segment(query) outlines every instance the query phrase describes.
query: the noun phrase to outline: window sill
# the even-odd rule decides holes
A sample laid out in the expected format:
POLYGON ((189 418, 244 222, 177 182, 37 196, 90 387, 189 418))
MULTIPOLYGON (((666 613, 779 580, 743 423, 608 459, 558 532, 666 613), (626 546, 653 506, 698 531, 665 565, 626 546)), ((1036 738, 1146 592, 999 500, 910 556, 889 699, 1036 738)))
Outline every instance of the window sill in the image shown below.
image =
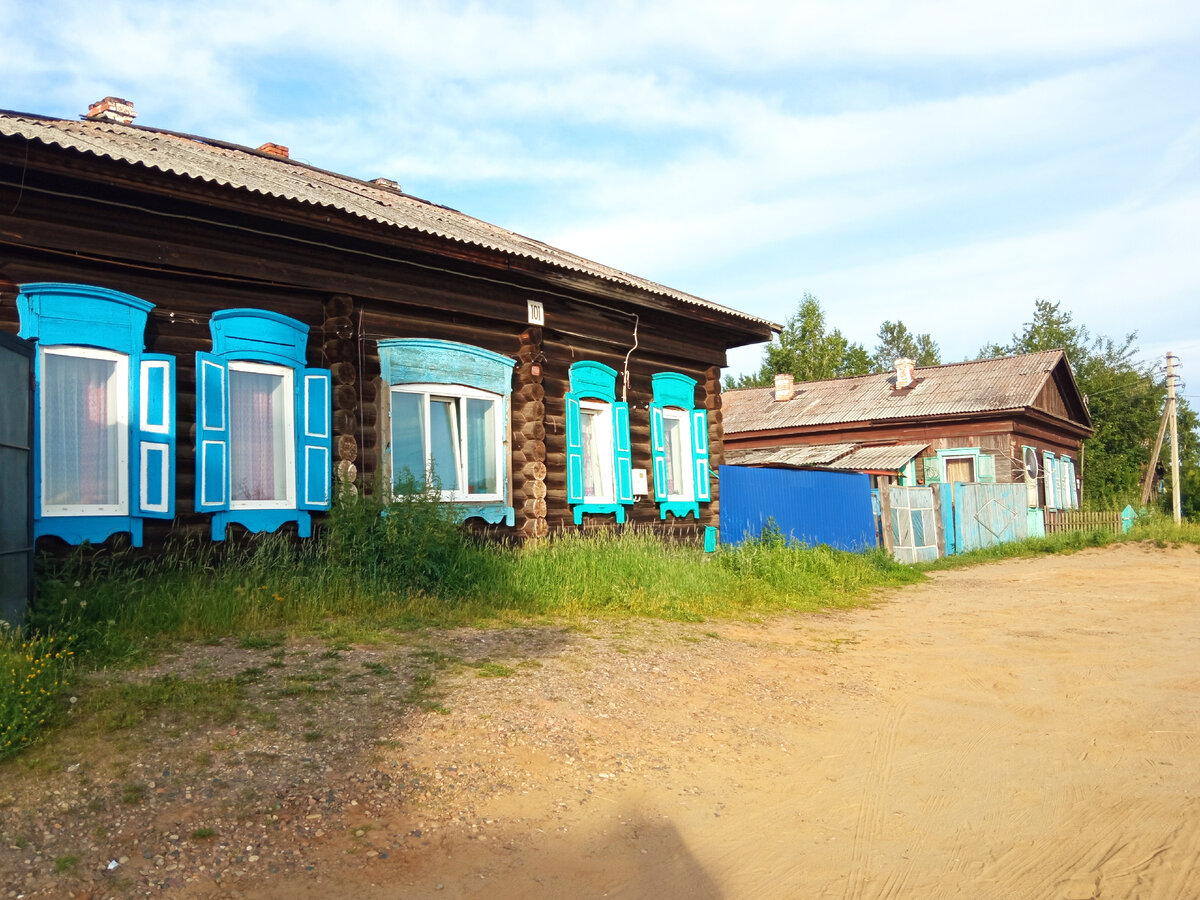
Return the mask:
POLYGON ((683 518, 690 514, 699 522, 700 516, 699 505, 697 501, 667 501, 659 503, 660 511, 660 520, 665 520, 669 512, 677 518, 683 518))
POLYGON ((617 524, 625 524, 625 509, 623 504, 617 503, 584 503, 573 506, 574 523, 582 526, 584 514, 600 515, 615 514, 617 524))
POLYGON ((307 512, 294 509, 278 510, 255 509, 253 510, 234 510, 218 512, 212 515, 212 541, 224 541, 228 524, 239 524, 252 533, 275 532, 286 523, 297 522, 299 538, 311 537, 311 515, 307 512))
POLYGON ((35 537, 57 537, 69 544, 74 545, 85 543, 100 544, 116 533, 129 532, 133 547, 140 548, 143 542, 143 523, 142 518, 127 516, 104 516, 48 517, 37 520, 34 527, 35 537))

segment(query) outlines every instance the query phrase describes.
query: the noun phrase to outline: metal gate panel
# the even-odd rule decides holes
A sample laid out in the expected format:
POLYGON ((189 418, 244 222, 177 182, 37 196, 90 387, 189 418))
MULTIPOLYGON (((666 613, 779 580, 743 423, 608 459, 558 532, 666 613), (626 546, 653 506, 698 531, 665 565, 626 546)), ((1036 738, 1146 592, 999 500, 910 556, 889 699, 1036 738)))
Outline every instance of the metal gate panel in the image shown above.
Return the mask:
POLYGON ((909 563, 935 560, 938 556, 936 517, 936 502, 933 489, 929 487, 911 487, 889 486, 889 496, 894 558, 899 561, 909 563))
POLYGON ((33 344, 5 333, 0 333, 0 617, 15 625, 20 623, 32 598, 33 584, 33 530, 32 402, 33 344))
POLYGON ((870 479, 867 474, 734 466, 721 466, 719 470, 721 535, 724 543, 734 544, 759 537, 769 519, 790 540, 812 545, 825 544, 842 549, 857 550, 876 546, 875 518, 872 506, 870 479))

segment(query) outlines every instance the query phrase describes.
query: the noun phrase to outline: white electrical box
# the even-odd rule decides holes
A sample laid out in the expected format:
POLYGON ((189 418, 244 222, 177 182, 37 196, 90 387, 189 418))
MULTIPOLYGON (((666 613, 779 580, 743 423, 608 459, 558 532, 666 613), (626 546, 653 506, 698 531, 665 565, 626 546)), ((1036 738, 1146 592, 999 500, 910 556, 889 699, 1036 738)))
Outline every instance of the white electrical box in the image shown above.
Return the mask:
POLYGON ((647 469, 632 469, 633 494, 636 496, 643 496, 648 494, 648 484, 647 469))

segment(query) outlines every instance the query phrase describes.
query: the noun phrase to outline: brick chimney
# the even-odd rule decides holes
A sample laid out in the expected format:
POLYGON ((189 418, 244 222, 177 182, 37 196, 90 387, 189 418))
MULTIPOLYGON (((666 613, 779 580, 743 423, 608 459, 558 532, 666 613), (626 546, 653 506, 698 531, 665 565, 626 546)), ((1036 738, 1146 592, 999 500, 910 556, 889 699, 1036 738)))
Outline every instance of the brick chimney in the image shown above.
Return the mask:
POLYGON ((792 400, 795 394, 794 377, 791 373, 775 374, 774 385, 774 400, 781 402, 792 400))
POLYGON ((257 148, 257 151, 270 155, 286 159, 290 157, 289 147, 268 142, 257 148))
POLYGON ((915 361, 909 358, 903 357, 894 361, 895 371, 895 386, 897 389, 909 387, 914 382, 914 371, 915 361))
POLYGON ((91 104, 85 117, 88 121, 107 121, 126 125, 131 124, 136 115, 133 103, 127 100, 110 96, 91 104))

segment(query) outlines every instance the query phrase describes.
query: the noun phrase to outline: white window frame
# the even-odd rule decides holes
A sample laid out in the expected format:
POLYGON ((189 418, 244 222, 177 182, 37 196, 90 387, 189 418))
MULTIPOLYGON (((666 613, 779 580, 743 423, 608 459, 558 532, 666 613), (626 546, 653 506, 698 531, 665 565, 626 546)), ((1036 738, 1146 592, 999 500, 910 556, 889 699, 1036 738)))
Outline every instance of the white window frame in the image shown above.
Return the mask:
MULTIPOLYGON (((430 400, 452 399, 459 400, 458 419, 454 424, 456 432, 455 460, 460 490, 442 490, 439 498, 446 502, 495 503, 506 502, 504 494, 506 457, 505 424, 507 420, 507 396, 462 385, 427 383, 389 385, 390 394, 409 394, 421 397, 425 424, 423 432, 425 469, 424 477, 427 484, 432 477, 430 400), (468 473, 469 461, 469 431, 467 427, 467 402, 470 398, 493 402, 495 408, 493 442, 495 453, 493 475, 498 490, 488 493, 470 493, 468 473)), ((391 445, 392 428, 390 418, 395 405, 389 402, 388 438, 389 442, 388 465, 391 474, 390 489, 395 488, 394 451, 391 445)))
POLYGON ((230 360, 228 364, 230 383, 227 389, 229 393, 229 470, 228 474, 229 506, 230 510, 271 509, 291 510, 297 508, 297 475, 295 453, 296 438, 295 419, 295 394, 294 369, 288 366, 236 360, 230 360), (284 499, 268 501, 258 500, 233 500, 233 461, 236 450, 232 429, 234 418, 232 384, 234 372, 282 376, 281 389, 285 433, 284 448, 285 484, 287 495, 284 499))
POLYGON ((596 427, 596 437, 602 446, 596 448, 600 463, 607 471, 608 492, 604 494, 587 494, 586 455, 584 459, 585 470, 583 478, 584 504, 616 504, 616 473, 614 449, 614 412, 612 404, 606 402, 587 399, 580 399, 580 439, 583 440, 583 425, 585 418, 585 411, 590 411, 596 427))
POLYGON ((964 453, 962 454, 949 455, 940 457, 942 474, 942 482, 947 484, 950 480, 947 473, 948 469, 948 463, 960 461, 969 461, 971 465, 971 470, 972 477, 969 481, 974 482, 978 481, 979 475, 979 468, 978 453, 969 454, 964 453))
POLYGON ((668 493, 667 500, 673 502, 694 502, 696 498, 694 480, 695 459, 694 446, 692 439, 692 411, 675 407, 663 407, 663 429, 664 451, 670 443, 669 432, 666 425, 667 421, 677 421, 681 423, 680 436, 683 445, 678 448, 683 487, 683 492, 668 493))
POLYGON ((121 352, 74 345, 55 345, 38 348, 41 355, 39 370, 42 374, 38 386, 41 415, 38 438, 43 486, 45 484, 47 470, 46 410, 54 408, 56 399, 46 395, 45 356, 55 356, 112 361, 116 364, 108 385, 112 401, 110 417, 116 420, 109 423, 116 427, 118 460, 117 488, 118 504, 47 504, 43 495, 41 517, 82 516, 124 516, 129 514, 130 503, 129 490, 129 355, 121 352))

